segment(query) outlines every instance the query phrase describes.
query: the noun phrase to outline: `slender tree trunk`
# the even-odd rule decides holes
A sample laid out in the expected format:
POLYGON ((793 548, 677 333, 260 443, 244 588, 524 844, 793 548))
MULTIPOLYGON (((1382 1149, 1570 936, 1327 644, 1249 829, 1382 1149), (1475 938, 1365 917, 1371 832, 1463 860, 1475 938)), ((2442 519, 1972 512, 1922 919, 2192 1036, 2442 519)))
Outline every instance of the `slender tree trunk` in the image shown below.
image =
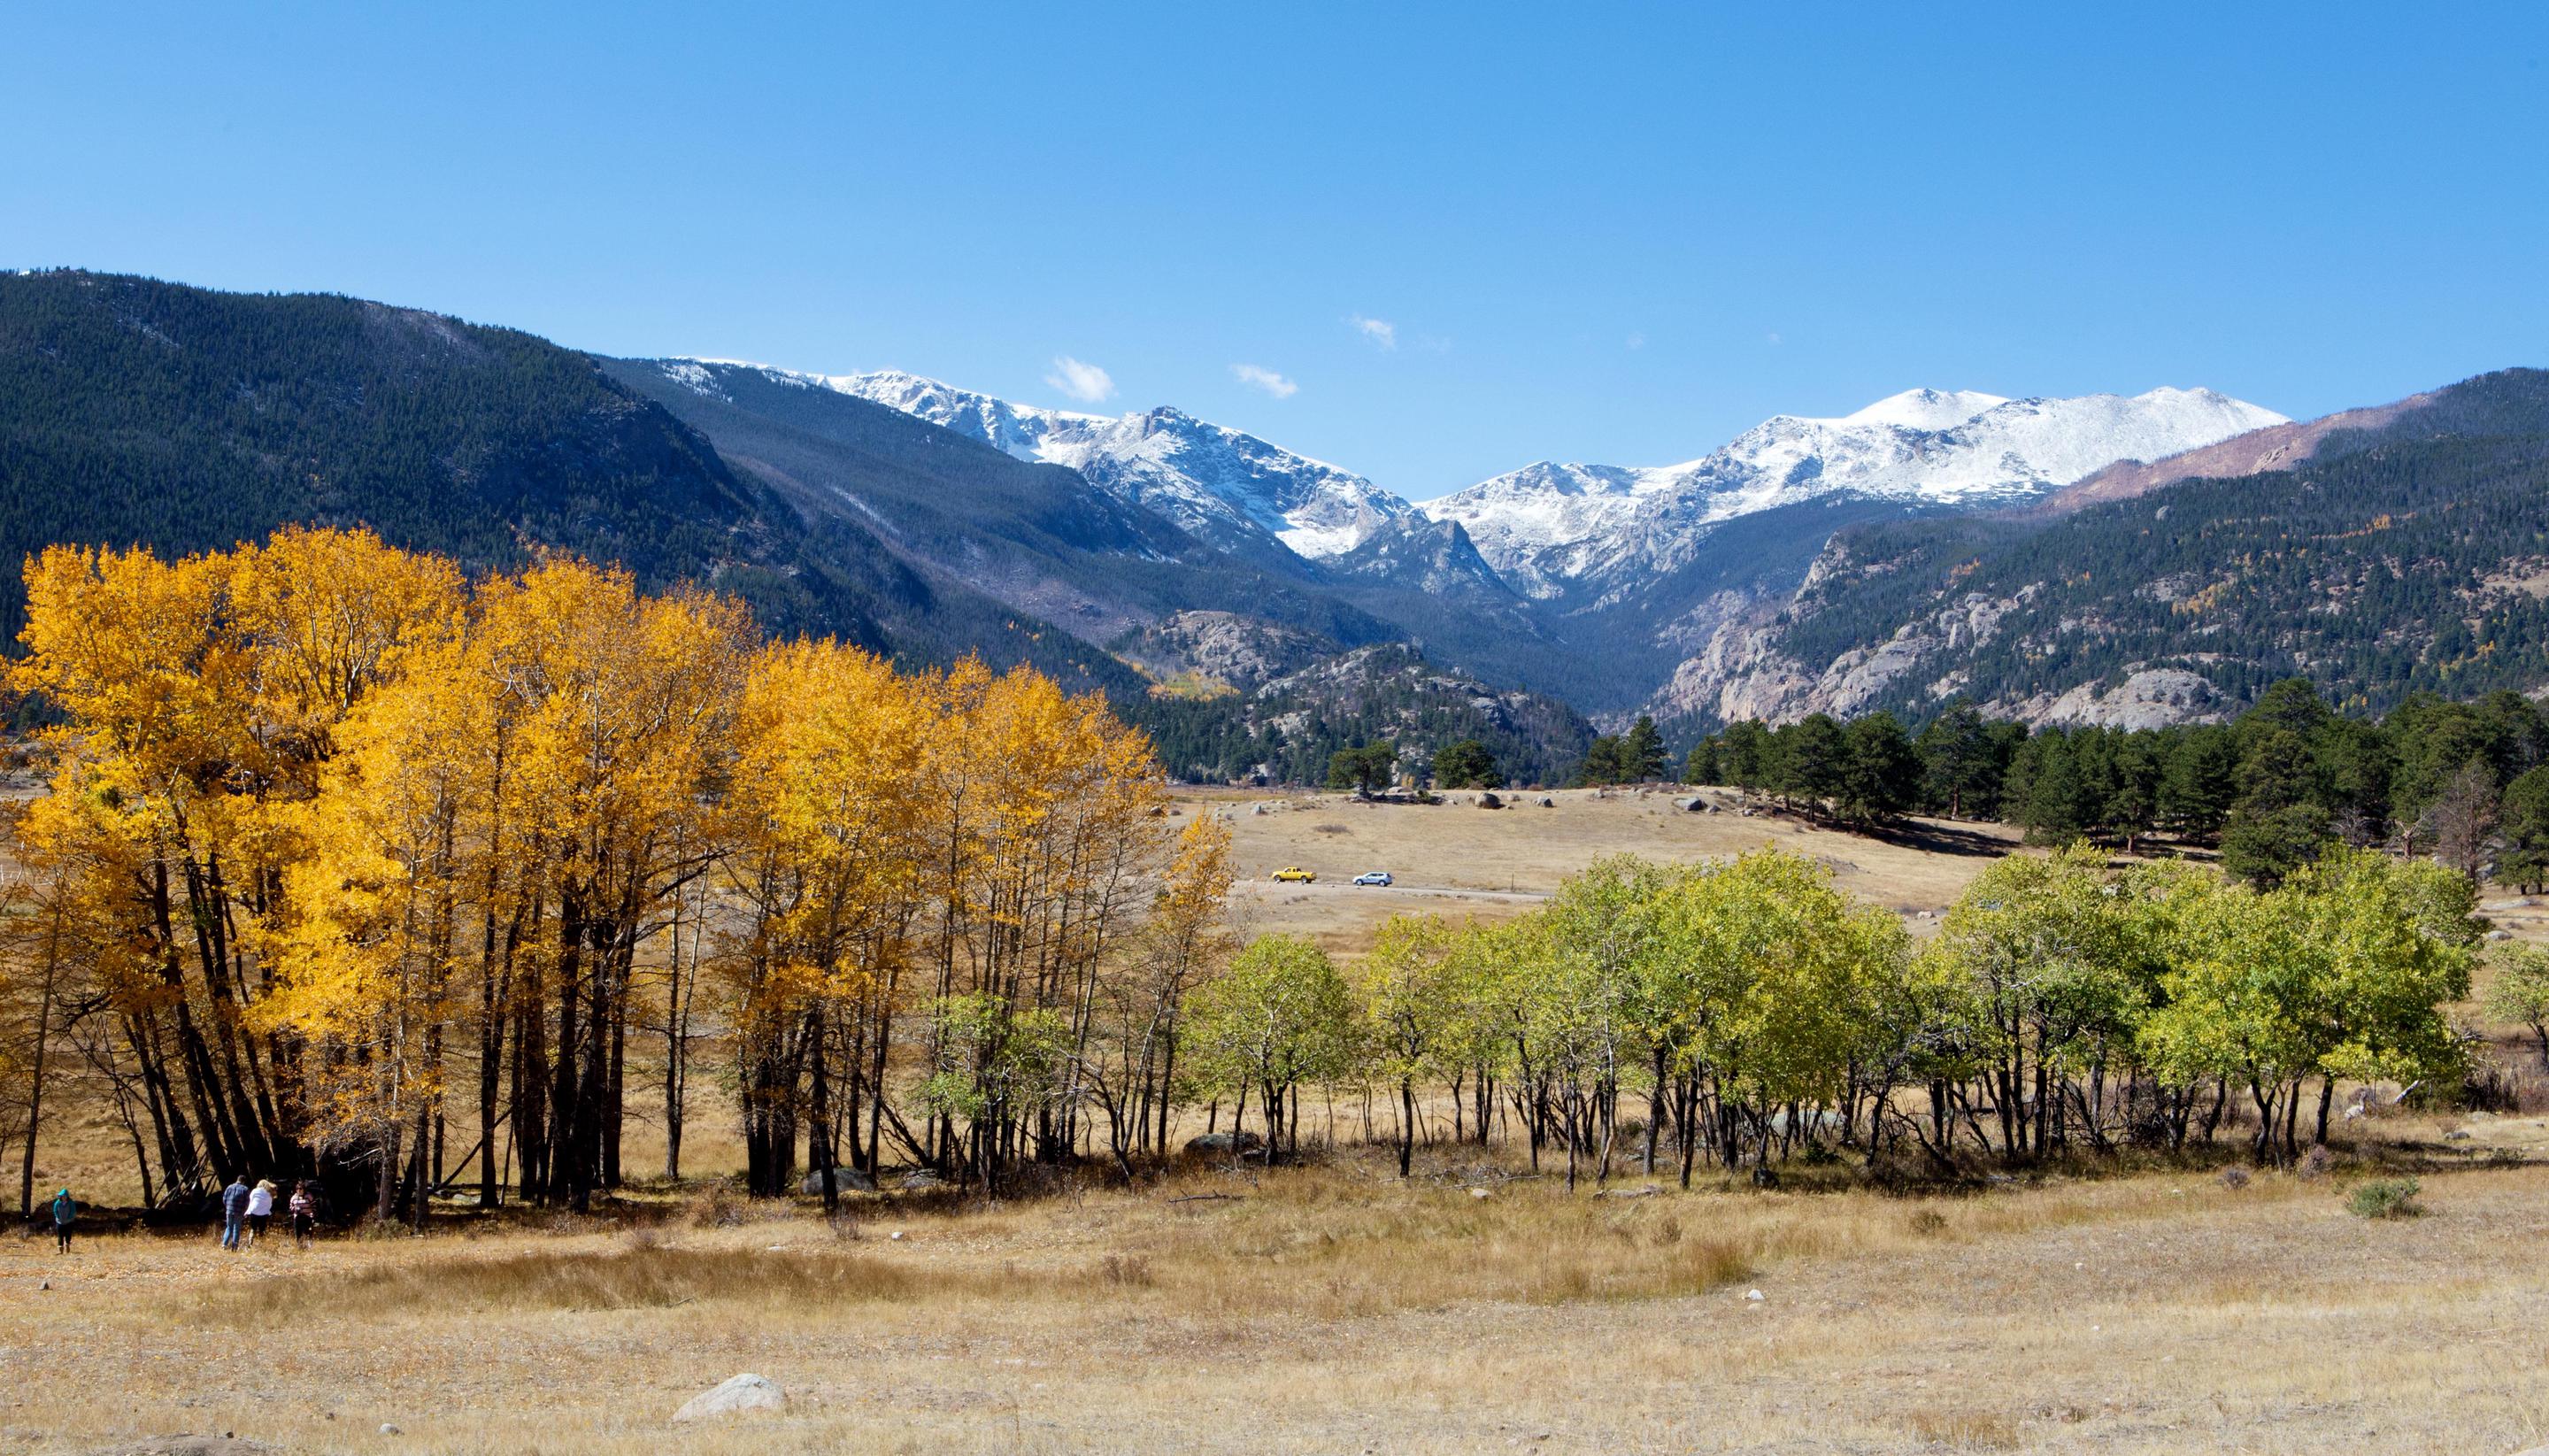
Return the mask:
POLYGON ((33 1168, 37 1150, 47 1077, 49 1034, 51 1027, 65 909, 57 883, 47 923, 43 977, 32 1051, 27 1124, 21 1167, 21 1218, 32 1219, 34 1175, 33 1168))
POLYGON ((1415 1104, 1412 1078, 1402 1077, 1400 1081, 1400 1101, 1401 1122, 1398 1154, 1399 1174, 1403 1180, 1411 1176, 1412 1154, 1414 1131, 1415 1104))
POLYGON ((838 1181, 832 1144, 830 1084, 828 1073, 829 1057, 825 1043, 825 1020, 819 1005, 808 1013, 805 1035, 810 1049, 811 1075, 807 1143, 809 1171, 819 1177, 826 1215, 838 1213, 838 1181))

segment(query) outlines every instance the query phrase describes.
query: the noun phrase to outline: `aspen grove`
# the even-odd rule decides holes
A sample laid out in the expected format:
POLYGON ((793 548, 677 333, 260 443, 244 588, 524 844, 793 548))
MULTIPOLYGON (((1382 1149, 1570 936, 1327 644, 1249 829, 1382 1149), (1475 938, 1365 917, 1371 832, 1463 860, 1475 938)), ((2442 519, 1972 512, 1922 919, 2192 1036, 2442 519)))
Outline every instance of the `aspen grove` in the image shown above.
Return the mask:
POLYGON ((52 787, 19 819, 16 925, 53 925, 50 941, 10 958, 13 987, 45 981, 34 1076, 75 1044, 128 1133, 147 1200, 215 1186, 236 1174, 323 1177, 391 1214, 420 1218, 431 1192, 473 1182, 483 1207, 511 1198, 581 1208, 624 1179, 622 1132, 640 1102, 660 1100, 672 1174, 698 1046, 729 1046, 756 1193, 784 1193, 802 1153, 816 1167, 905 1159, 993 1183, 1006 1165, 1082 1146, 1095 1107, 1119 1155, 1155 1148, 1164 1129, 1178 998, 1197 971, 1229 873, 1213 825, 1173 837, 1146 743, 1104 710, 1028 670, 908 672, 834 641, 762 644, 740 606, 694 589, 646 596, 627 574, 563 559, 470 583, 447 561, 392 549, 364 532, 286 531, 267 544, 167 562, 144 550, 50 549, 29 563, 30 614, 13 685, 47 705, 52 787), (636 1084, 630 1042, 648 1042, 661 1085, 636 1084), (897 1103, 887 1089, 911 1064, 918 1093, 897 1103))

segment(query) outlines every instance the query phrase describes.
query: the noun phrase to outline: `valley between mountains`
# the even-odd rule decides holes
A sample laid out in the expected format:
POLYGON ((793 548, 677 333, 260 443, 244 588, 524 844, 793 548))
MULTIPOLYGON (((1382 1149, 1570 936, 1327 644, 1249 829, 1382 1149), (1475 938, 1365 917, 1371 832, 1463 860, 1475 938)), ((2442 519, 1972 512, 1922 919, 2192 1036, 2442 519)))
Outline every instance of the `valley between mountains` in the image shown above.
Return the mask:
POLYGON ((1352 470, 1164 406, 1113 416, 1035 408, 902 372, 816 374, 722 360, 602 358, 516 332, 331 295, 250 296, 73 270, 0 275, 0 547, 15 557, 54 540, 211 550, 290 523, 367 524, 393 542, 494 567, 548 549, 624 562, 650 583, 694 579, 745 598, 776 631, 832 633, 913 662, 1026 662, 1111 699, 1150 729, 1172 771, 1192 779, 1315 780, 1336 748, 1386 738, 1417 760, 1462 737, 1486 743, 1515 782, 1558 782, 1602 728, 1648 713, 1679 743, 1733 722, 1888 711, 1917 724, 1959 700, 2025 723, 2147 727, 2231 718, 2271 681, 2310 675, 2336 700, 2377 712, 2416 690, 2458 697, 2549 685, 2549 373, 2515 368, 2310 422, 2195 386, 2052 399, 1915 388, 1836 419, 1778 416, 1676 464, 1532 463, 1433 501, 1411 502, 1352 470))

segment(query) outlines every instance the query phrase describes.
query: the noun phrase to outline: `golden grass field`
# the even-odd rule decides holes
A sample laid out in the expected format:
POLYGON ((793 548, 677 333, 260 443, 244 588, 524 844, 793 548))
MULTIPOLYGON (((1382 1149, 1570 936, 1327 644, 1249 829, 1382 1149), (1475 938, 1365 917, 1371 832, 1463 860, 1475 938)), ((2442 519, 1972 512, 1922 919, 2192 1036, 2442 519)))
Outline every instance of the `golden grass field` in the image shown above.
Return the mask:
MULTIPOLYGON (((646 1188, 605 1216, 449 1214, 425 1237, 337 1238, 224 1255, 210 1233, 92 1232, 65 1258, 46 1239, 0 1239, 0 1452, 101 1453, 178 1432, 236 1436, 276 1452, 617 1453, 1675 1451, 1680 1452, 2510 1453, 2549 1439, 2549 1118, 2472 1116, 2457 1125, 2401 1115, 2346 1128, 2362 1138, 2324 1179, 2263 1172, 2236 1188, 2206 1167, 2112 1169, 1910 1199, 1851 1185, 1842 1170, 1809 1170, 1777 1193, 1722 1185, 1652 1191, 1626 1161, 1605 1195, 1531 1176, 1515 1152, 1420 1149, 1417 1178, 1401 1183, 1386 1152, 1345 1147, 1312 1167, 1241 1172, 1193 1165, 1133 1191, 1088 1184, 988 1209, 899 1194, 848 1200, 837 1223, 810 1202, 757 1208, 700 1185, 646 1188), (745 1370, 780 1383, 791 1408, 710 1425, 669 1425, 682 1401, 745 1370), (2423 1175, 2425 1216, 2374 1223, 2345 1212, 2343 1186, 2392 1166, 2423 1175)), ((1601 852, 1683 858, 1776 842, 1829 860, 1845 888, 1910 915, 1942 909, 2008 838, 1971 825, 1925 825, 1933 850, 1763 820, 1676 812, 1670 796, 1556 794, 1557 808, 1376 807, 1335 796, 1190 791, 1178 812, 1230 814, 1245 884, 1235 913, 1245 930, 1294 929, 1352 951, 1388 913, 1516 914, 1601 852), (1273 886, 1266 876, 1287 862, 1319 870, 1315 887, 1273 886), (1399 876, 1389 892, 1343 883, 1366 867, 1399 876)), ((132 1163, 95 1116, 46 1144, 44 1176, 112 1191, 132 1163)), ((729 1116, 695 1107, 686 1164, 696 1175, 740 1164, 729 1116)), ((650 1129, 631 1128, 630 1166, 661 1163, 650 1129)))
POLYGON ((1943 1198, 1715 1189, 1608 1199, 1435 1156, 1405 1185, 1379 1155, 1256 1175, 1193 1168, 1159 1186, 951 1213, 863 1199, 840 1227, 809 1208, 754 1212, 720 1227, 707 1200, 646 1199, 630 1221, 535 1220, 495 1233, 270 1245, 228 1257, 208 1237, 97 1236, 64 1259, 32 1240, 0 1249, 5 1450, 85 1453, 167 1432, 232 1433, 291 1452, 1588 1451, 1815 1452, 2512 1452, 2549 1434, 2549 1169, 2480 1163, 2467 1144, 2469 1170, 2426 1174, 2425 1217, 2370 1223, 2345 1213, 2332 1179, 2262 1173, 2241 1189, 2199 1171, 2146 1172, 1943 1198), (667 1425, 682 1400, 743 1370, 778 1381, 793 1407, 708 1427, 667 1425))
POLYGON ((1841 889, 1908 914, 1943 911, 1994 856, 2016 847, 2016 832, 1999 825, 1916 819, 1896 841, 1851 834, 1785 818, 1740 816, 1732 790, 1568 790, 1499 795, 1509 807, 1493 811, 1477 808, 1475 792, 1453 791, 1439 807, 1359 803, 1350 794, 1183 789, 1174 801, 1180 814, 1221 813, 1231 824, 1240 882, 1232 917, 1248 932, 1285 931, 1308 934, 1339 951, 1361 950, 1371 927, 1390 915, 1431 913, 1496 919, 1529 911, 1596 856, 1627 852, 1664 861, 1735 855, 1772 843, 1830 864, 1841 889), (1315 885, 1274 884, 1272 872, 1291 864, 1316 871, 1315 885), (1397 882, 1387 890, 1352 886, 1354 875, 1374 869, 1390 871, 1397 882), (1693 814, 1674 807, 1695 792, 1724 807, 1719 814, 1693 814))

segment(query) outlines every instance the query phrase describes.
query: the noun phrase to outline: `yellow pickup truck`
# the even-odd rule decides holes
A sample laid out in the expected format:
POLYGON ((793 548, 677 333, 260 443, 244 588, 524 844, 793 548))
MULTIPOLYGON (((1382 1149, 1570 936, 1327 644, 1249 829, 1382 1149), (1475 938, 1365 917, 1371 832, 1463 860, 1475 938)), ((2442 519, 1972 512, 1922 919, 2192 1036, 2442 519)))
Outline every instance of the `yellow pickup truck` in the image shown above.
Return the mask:
POLYGON ((1313 871, 1296 865, 1283 867, 1274 872, 1273 879, 1279 883, 1314 883, 1318 875, 1313 871))

